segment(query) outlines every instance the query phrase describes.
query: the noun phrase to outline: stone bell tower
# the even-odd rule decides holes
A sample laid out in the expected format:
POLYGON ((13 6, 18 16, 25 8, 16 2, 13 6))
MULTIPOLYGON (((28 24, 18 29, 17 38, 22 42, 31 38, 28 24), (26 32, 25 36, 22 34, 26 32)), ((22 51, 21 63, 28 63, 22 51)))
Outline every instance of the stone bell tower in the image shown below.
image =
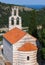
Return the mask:
POLYGON ((10 17, 9 18, 9 30, 10 30, 16 27, 20 29, 22 29, 22 21, 20 16, 19 15, 18 9, 19 8, 15 7, 13 9, 12 7, 12 12, 10 17))

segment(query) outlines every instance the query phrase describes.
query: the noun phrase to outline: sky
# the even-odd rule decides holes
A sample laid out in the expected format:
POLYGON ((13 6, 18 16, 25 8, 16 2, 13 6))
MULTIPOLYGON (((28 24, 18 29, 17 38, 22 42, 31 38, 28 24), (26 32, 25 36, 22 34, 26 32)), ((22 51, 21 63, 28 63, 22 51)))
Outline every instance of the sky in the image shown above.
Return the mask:
POLYGON ((0 2, 12 4, 24 5, 45 5, 45 0, 0 0, 0 2))

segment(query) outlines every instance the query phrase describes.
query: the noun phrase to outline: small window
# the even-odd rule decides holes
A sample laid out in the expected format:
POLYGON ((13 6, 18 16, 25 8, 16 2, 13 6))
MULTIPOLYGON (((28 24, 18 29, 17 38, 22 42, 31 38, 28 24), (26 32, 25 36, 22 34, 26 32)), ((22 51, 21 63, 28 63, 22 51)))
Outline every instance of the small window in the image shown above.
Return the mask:
POLYGON ((19 18, 17 16, 17 25, 19 25, 19 18))
POLYGON ((29 60, 29 56, 27 56, 27 60, 29 60))
POLYGON ((12 18, 11 23, 13 26, 14 24, 14 18, 12 18))
POLYGON ((14 12, 14 15, 16 15, 16 9, 14 12))

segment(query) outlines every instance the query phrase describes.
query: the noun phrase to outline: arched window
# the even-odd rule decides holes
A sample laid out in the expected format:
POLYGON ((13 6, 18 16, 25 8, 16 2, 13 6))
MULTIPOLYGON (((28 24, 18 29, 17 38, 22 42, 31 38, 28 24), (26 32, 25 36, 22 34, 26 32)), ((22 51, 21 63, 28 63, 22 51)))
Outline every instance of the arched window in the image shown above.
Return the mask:
POLYGON ((14 15, 16 15, 16 10, 14 10, 14 15))
POLYGON ((19 18, 17 16, 17 23, 15 24, 19 25, 19 18))
POLYGON ((27 56, 27 60, 29 60, 29 56, 27 56))
POLYGON ((11 19, 11 24, 14 25, 14 18, 11 19))

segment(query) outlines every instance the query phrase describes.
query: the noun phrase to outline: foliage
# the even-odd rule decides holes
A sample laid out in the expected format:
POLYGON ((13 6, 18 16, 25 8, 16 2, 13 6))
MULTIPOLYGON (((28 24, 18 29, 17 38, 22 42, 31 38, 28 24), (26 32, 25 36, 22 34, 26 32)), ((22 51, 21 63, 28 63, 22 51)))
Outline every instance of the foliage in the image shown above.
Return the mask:
POLYGON ((45 48, 42 48, 42 58, 45 59, 45 48))
POLYGON ((0 41, 2 41, 2 36, 0 36, 0 41))

